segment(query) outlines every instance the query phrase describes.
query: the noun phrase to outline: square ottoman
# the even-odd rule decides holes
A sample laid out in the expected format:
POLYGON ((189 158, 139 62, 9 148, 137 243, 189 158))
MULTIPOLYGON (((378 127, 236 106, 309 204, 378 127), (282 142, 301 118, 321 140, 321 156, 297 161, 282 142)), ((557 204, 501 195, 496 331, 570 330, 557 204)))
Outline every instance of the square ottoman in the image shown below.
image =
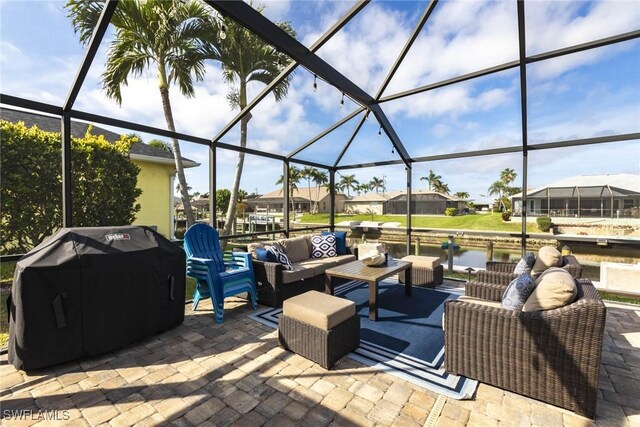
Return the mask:
POLYGON ((317 363, 326 369, 330 369, 334 363, 351 351, 355 350, 359 346, 360 336, 360 319, 355 310, 355 304, 351 301, 316 291, 310 291, 283 301, 283 311, 279 318, 278 337, 281 346, 317 363))
MULTIPOLYGON (((442 284, 443 280, 443 266, 442 266, 439 258, 423 256, 410 255, 402 258, 403 261, 407 261, 412 263, 412 286, 422 286, 432 288, 442 284)), ((404 283, 405 271, 401 271, 398 276, 400 283, 404 283)))

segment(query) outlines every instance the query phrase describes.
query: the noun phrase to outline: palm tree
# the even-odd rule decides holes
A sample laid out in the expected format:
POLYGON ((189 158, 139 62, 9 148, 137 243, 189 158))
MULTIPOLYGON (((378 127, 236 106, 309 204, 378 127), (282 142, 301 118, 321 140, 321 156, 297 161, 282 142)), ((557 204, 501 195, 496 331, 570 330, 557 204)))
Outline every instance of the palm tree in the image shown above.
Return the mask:
POLYGON ((499 210, 505 210, 505 205, 503 199, 503 194, 506 188, 506 186, 502 180, 498 180, 491 184, 488 190, 488 196, 496 195, 498 196, 499 206, 499 210))
POLYGON ((506 168, 500 172, 500 179, 504 184, 508 186, 510 184, 516 179, 517 175, 517 173, 513 170, 515 169, 506 168))
MULTIPOLYGON (((220 20, 211 18, 208 34, 204 36, 205 42, 206 58, 221 62, 223 77, 232 86, 230 91, 227 95, 227 99, 232 108, 244 109, 247 105, 247 87, 250 82, 268 84, 280 74, 280 69, 290 62, 289 58, 239 24, 229 19, 220 20), (226 37, 218 37, 223 30, 226 37)), ((226 235, 231 233, 237 197, 243 169, 245 153, 239 151, 231 193, 231 201, 227 212, 225 226, 221 234, 226 235)), ((272 91, 276 101, 280 101, 287 95, 292 74, 285 78, 272 91)), ((248 113, 240 120, 240 147, 245 148, 247 144, 247 134, 248 124, 252 116, 248 113)), ((279 27, 295 37, 295 32, 288 23, 277 23, 279 27)))
POLYGON ((379 190, 382 189, 384 193, 385 189, 384 182, 384 180, 380 178, 376 177, 373 177, 370 182, 369 184, 371 189, 375 189, 376 193, 379 193, 379 190))
POLYGON ((319 210, 319 206, 320 190, 323 185, 328 183, 328 177, 327 172, 322 171, 317 169, 316 168, 312 178, 313 181, 316 185, 315 210, 316 214, 319 210))
POLYGON ((433 191, 443 194, 449 194, 450 190, 448 184, 441 182, 443 181, 437 180, 433 186, 433 191))
MULTIPOLYGON (((298 189, 297 185, 302 178, 301 170, 294 166, 290 166, 288 170, 289 176, 289 197, 291 205, 292 210, 294 214, 294 220, 295 218, 295 209, 294 192, 298 189)), ((282 185, 284 182, 284 175, 281 175, 279 179, 276 181, 276 185, 282 185)))
POLYGON ((367 194, 370 189, 370 184, 364 183, 363 184, 359 184, 354 187, 354 189, 357 193, 359 195, 363 194, 361 193, 367 194))
MULTIPOLYGON (((121 87, 128 85, 128 77, 132 74, 137 77, 141 76, 145 71, 153 69, 157 71, 159 90, 166 123, 169 131, 175 132, 175 127, 169 93, 171 86, 175 84, 184 97, 194 97, 194 81, 203 80, 205 70, 201 36, 210 18, 210 13, 200 2, 189 0, 164 1, 160 0, 136 1, 128 0, 119 2, 110 23, 115 27, 115 37, 107 51, 106 69, 102 76, 103 89, 108 97, 114 99, 118 104, 122 103, 121 87)), ((72 24, 82 43, 88 43, 103 8, 104 1, 67 0, 65 7, 69 12, 68 17, 72 19, 72 24)), ((187 227, 195 222, 189 197, 179 143, 175 137, 171 144, 177 173, 180 192, 187 219, 187 227)))
POLYGON ((355 175, 343 175, 340 180, 339 187, 347 191, 347 196, 350 197, 350 190, 354 189, 357 184, 360 182, 356 179, 355 175))
POLYGON ((457 198, 462 199, 468 199, 470 196, 468 192, 462 191, 461 192, 457 192, 453 195, 457 198))
MULTIPOLYGON (((317 171, 317 169, 313 167, 305 166, 301 171, 301 176, 302 178, 307 180, 307 186, 309 193, 310 198, 311 196, 311 181, 314 175, 317 171)), ((311 210, 311 205, 310 207, 310 212, 311 210)))
POLYGON ((421 181, 427 181, 428 183, 428 190, 430 191, 434 191, 434 187, 436 183, 441 181, 442 177, 440 175, 436 175, 433 171, 434 170, 430 170, 428 176, 419 177, 421 181))

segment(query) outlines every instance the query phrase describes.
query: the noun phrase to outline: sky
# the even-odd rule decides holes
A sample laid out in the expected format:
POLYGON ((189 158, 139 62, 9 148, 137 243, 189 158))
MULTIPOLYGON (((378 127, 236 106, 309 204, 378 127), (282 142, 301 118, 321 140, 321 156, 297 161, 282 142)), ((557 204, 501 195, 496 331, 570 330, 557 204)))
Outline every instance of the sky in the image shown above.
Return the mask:
MULTIPOLYGON (((640 40, 631 41, 527 65, 528 142, 539 143, 640 132, 640 40)), ((522 145, 519 69, 511 70, 380 104, 410 155, 415 157, 522 145)), ((518 59, 518 38, 515 1, 440 1, 382 97, 518 59)), ((83 49, 72 29, 61 1, 0 0, 0 76, 1 92, 61 106, 83 58, 83 49)), ((374 1, 318 51, 318 55, 374 97, 428 2, 423 1, 374 1)), ((286 155, 359 107, 348 98, 341 107, 342 92, 318 79, 318 91, 313 90, 313 75, 303 68, 296 68, 287 97, 278 103, 269 95, 253 110, 248 132, 248 147, 286 155)), ((636 1, 526 1, 527 55, 532 55, 640 29, 640 9, 636 1)), ((539 187, 570 176, 584 174, 627 173, 640 174, 640 144, 637 140, 597 145, 529 152, 528 187, 539 187)), ((154 69, 130 80, 122 92, 122 106, 106 97, 99 83, 113 31, 108 32, 73 108, 166 129, 154 69)), ((210 62, 204 80, 196 85, 196 97, 187 100, 174 86, 170 92, 177 131, 211 139, 236 115, 225 99, 230 87, 223 79, 219 65, 210 62)), ((412 173, 414 188, 427 187, 421 178, 433 170, 454 192, 465 191, 475 200, 486 200, 487 189, 504 168, 513 168, 522 177, 522 155, 504 154, 415 164, 412 173)), ((265 16, 274 21, 289 21, 303 44, 309 47, 354 4, 349 1, 275 1, 263 2, 265 16)), ((400 159, 385 134, 379 135, 379 124, 370 116, 338 165, 400 159)), ((241 187, 250 193, 273 191, 282 172, 282 162, 247 155, 241 187)), ((298 158, 332 165, 362 116, 356 117, 299 154, 298 158)), ((186 170, 187 180, 193 191, 208 192, 208 147, 181 142, 183 156, 201 163, 200 167, 186 170)), ((341 174, 354 174, 361 183, 375 177, 384 178, 388 190, 404 189, 407 175, 402 165, 348 170, 341 174)), ((220 188, 231 187, 237 152, 218 149, 217 181, 220 188)), ((223 142, 239 145, 238 125, 221 138, 223 142)), ((263 87, 253 83, 249 88, 250 99, 263 87)), ((157 137, 141 134, 146 141, 157 137)), ((126 134, 129 130, 109 128, 126 134)))

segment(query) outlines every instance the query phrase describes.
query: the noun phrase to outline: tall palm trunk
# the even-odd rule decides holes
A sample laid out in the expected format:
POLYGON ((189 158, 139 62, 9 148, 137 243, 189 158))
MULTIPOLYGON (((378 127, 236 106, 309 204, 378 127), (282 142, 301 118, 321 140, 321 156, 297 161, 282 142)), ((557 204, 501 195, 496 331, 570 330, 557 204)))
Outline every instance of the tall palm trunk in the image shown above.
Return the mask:
MULTIPOLYGON (((192 209, 188 193, 186 181, 179 143, 176 138, 171 138, 172 142, 172 148, 174 159, 180 190, 181 197, 187 220, 187 228, 195 223, 194 215, 192 209)), ((165 69, 163 65, 159 65, 160 91, 165 118, 169 132, 175 132, 175 128, 170 101, 167 81, 165 69)))
MULTIPOLYGON (((243 168, 245 155, 244 152, 239 152, 238 157, 229 204, 226 216, 226 219, 222 234, 224 235, 228 235, 232 234, 232 228, 236 212, 236 207, 243 168)), ((240 147, 245 148, 247 143, 247 133, 248 123, 251 118, 251 113, 247 113, 241 120, 240 147)), ((240 98, 239 107, 241 111, 247 106, 246 83, 243 79, 240 82, 240 98)))

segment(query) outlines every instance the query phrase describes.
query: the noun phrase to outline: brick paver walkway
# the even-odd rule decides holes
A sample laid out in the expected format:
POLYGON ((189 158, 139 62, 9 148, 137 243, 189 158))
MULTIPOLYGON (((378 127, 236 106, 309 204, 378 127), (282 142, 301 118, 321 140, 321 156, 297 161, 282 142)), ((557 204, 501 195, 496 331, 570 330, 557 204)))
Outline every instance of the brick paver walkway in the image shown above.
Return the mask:
MULTIPOLYGON (((0 398, 2 425, 14 426, 31 425, 109 425, 114 426, 171 424, 185 426, 195 425, 276 426, 374 426, 464 425, 495 426, 500 425, 581 426, 595 423, 567 411, 482 384, 473 400, 459 401, 445 398, 407 382, 345 358, 329 371, 301 357, 278 348, 276 331, 247 318, 251 310, 241 299, 228 298, 225 305, 225 324, 215 324, 210 307, 203 303, 195 314, 186 306, 187 315, 183 325, 126 349, 99 357, 26 374, 6 364, 6 355, 0 356, 0 398)), ((640 307, 608 303, 608 312, 597 413, 595 424, 605 426, 640 426, 640 307)))

